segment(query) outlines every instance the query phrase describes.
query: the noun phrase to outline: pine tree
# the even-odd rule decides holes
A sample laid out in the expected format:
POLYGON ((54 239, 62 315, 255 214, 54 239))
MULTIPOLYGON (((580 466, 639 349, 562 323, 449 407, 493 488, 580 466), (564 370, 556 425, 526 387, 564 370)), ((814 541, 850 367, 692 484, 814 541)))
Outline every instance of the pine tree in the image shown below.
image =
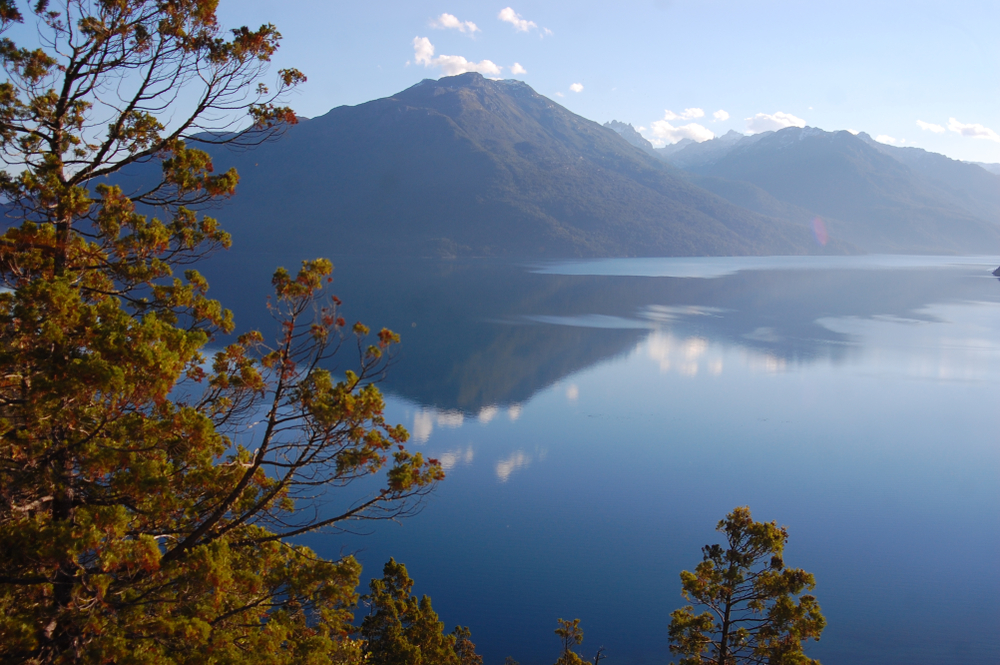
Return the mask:
POLYGON ((364 641, 367 660, 375 665, 481 665, 482 659, 475 652, 469 628, 458 627, 451 635, 443 633, 444 625, 432 607, 431 599, 425 595, 419 598, 411 594, 413 585, 404 565, 392 559, 383 568, 383 578, 370 581, 370 592, 363 599, 371 609, 361 624, 360 634, 364 641))
POLYGON ((583 640, 583 630, 579 627, 580 619, 575 619, 571 621, 559 618, 557 621, 560 627, 555 630, 555 634, 560 637, 562 644, 561 654, 557 660, 555 665, 584 665, 586 661, 577 653, 573 650, 573 646, 581 644, 583 640))
POLYGON ((726 535, 726 547, 716 544, 703 547, 703 560, 693 572, 683 571, 681 575, 683 597, 705 607, 707 611, 696 615, 692 604, 672 612, 669 630, 671 652, 682 656, 680 665, 735 665, 745 663, 767 663, 771 665, 819 665, 817 661, 808 658, 802 649, 807 639, 819 639, 826 623, 814 596, 802 592, 815 588, 814 576, 801 569, 784 567, 783 553, 788 537, 787 530, 773 523, 755 522, 748 507, 738 507, 718 523, 717 530, 726 535))
MULTIPOLYGON (((216 0, 64 0, 58 5, 44 1, 30 5, 40 32, 38 49, 0 39, 0 60, 8 77, 0 86, 0 146, 6 168, 0 175, 7 216, 16 219, 0 243, 0 479, 0 661, 50 663, 216 663, 351 662, 360 657, 359 645, 348 638, 360 567, 352 557, 329 562, 287 539, 320 528, 335 529, 349 521, 403 516, 442 475, 440 464, 406 450, 407 431, 384 421, 382 397, 374 386, 397 335, 345 323, 337 299, 324 293, 333 266, 326 260, 306 261, 295 274, 279 269, 273 279, 277 335, 249 331, 207 360, 205 346, 234 329, 231 313, 207 296, 207 282, 187 265, 230 243, 228 233, 191 207, 235 193, 237 173, 214 173, 209 155, 190 146, 199 142, 249 145, 273 138, 296 117, 278 98, 305 77, 293 69, 279 72, 272 90, 261 80, 281 37, 273 25, 223 32, 215 17, 216 0), (125 192, 106 177, 140 164, 159 165, 162 176, 141 191, 125 192), (356 352, 356 370, 336 375, 328 368, 335 353, 356 352), (352 491, 354 480, 381 475, 382 489, 352 491), (242 127, 230 125, 240 112, 250 120, 242 127)), ((14 3, 0 0, 0 28, 24 19, 14 3)))

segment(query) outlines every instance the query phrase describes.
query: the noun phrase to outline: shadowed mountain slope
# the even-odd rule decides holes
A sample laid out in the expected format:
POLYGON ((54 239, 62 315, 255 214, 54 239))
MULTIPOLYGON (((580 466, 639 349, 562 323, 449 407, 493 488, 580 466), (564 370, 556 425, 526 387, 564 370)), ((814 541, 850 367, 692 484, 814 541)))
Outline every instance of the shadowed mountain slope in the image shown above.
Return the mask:
POLYGON ((914 147, 898 147, 877 142, 864 132, 857 136, 876 149, 908 167, 917 174, 933 183, 939 190, 940 195, 950 198, 953 205, 961 207, 986 220, 1000 225, 1000 176, 981 165, 954 160, 942 155, 914 147))
POLYGON ((677 170, 632 146, 613 131, 574 114, 517 81, 490 81, 475 73, 425 81, 393 96, 352 107, 341 107, 291 128, 281 139, 244 153, 215 152, 216 169, 236 166, 241 176, 238 195, 215 213, 234 236, 237 250, 306 251, 309 255, 472 256, 620 256, 794 254, 816 251, 807 228, 745 210, 688 182, 677 170))

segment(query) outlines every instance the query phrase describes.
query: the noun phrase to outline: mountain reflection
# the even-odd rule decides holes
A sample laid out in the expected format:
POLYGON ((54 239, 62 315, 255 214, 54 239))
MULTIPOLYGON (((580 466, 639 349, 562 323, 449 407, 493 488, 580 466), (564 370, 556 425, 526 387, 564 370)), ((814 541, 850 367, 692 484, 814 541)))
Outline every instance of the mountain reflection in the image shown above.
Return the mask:
MULTIPOLYGON (((982 297, 979 279, 991 277, 977 265, 946 268, 906 266, 895 269, 800 269, 725 271, 710 278, 538 273, 519 265, 487 261, 413 261, 390 264, 343 259, 336 262, 334 291, 345 302, 342 311, 349 321, 360 320, 376 329, 385 325, 401 334, 403 342, 380 388, 424 406, 414 419, 412 433, 416 441, 426 441, 434 428, 459 427, 467 417, 486 423, 504 413, 515 420, 521 404, 538 392, 587 367, 636 350, 642 344, 661 370, 689 376, 722 374, 734 349, 747 367, 776 372, 796 364, 821 362, 844 363, 864 352, 864 321, 891 320, 931 323, 948 314, 946 305, 982 297)), ((273 266, 282 264, 292 270, 299 262, 285 257, 230 255, 217 258, 205 266, 216 296, 236 312, 238 328, 274 328, 263 307, 273 266)), ((531 460, 509 460, 496 470, 501 480, 531 460)), ((579 390, 570 384, 565 397, 574 401, 579 390)), ((449 464, 465 458, 456 451, 449 464)))

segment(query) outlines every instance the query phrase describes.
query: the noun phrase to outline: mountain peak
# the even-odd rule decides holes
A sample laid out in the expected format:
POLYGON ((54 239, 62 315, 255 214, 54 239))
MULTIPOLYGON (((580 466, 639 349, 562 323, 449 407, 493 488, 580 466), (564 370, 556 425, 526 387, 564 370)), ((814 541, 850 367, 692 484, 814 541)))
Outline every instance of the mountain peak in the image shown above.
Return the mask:
POLYGON ((499 99, 500 97, 519 98, 543 98, 525 82, 514 79, 489 79, 476 72, 468 72, 461 74, 433 79, 426 79, 386 99, 400 99, 415 107, 429 104, 438 105, 429 101, 436 97, 458 93, 458 104, 483 104, 487 98, 499 99))
POLYGON ((611 129, 632 145, 641 149, 651 154, 655 154, 653 145, 629 124, 614 120, 604 123, 604 127, 611 129))
POLYGON ((646 148, 638 150, 606 127, 581 117, 517 80, 492 80, 474 72, 421 82, 389 97, 333 109, 315 122, 293 128, 279 141, 262 146, 251 157, 227 156, 216 163, 239 168, 243 192, 220 215, 221 221, 240 220, 244 247, 274 251, 321 246, 352 252, 372 251, 387 255, 563 256, 710 255, 801 253, 813 248, 808 228, 754 214, 694 186, 647 151, 652 147, 627 123, 614 125, 646 148))

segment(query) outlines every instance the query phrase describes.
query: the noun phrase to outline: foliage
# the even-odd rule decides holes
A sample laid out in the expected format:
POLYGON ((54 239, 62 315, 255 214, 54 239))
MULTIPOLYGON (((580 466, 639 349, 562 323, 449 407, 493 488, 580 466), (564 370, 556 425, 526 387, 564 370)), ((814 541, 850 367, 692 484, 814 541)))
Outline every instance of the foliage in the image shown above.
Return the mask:
MULTIPOLYGON (((382 397, 371 382, 380 375, 397 336, 385 329, 369 344, 369 329, 359 323, 348 329, 335 297, 322 295, 332 267, 326 260, 306 261, 296 275, 278 269, 270 308, 280 330, 275 341, 251 331, 205 360, 206 345, 234 329, 231 314, 206 296, 207 283, 195 270, 173 271, 231 242, 215 220, 195 213, 190 206, 233 194, 238 178, 234 170, 216 175, 207 153, 187 147, 193 140, 247 145, 267 139, 295 118, 277 96, 304 78, 295 70, 280 71, 274 93, 259 81, 281 37, 271 25, 224 34, 216 21, 214 0, 64 0, 57 11, 48 1, 33 3, 41 48, 21 48, 8 39, 0 40, 0 57, 8 78, 0 86, 0 146, 6 166, 0 180, 10 211, 20 220, 0 240, 0 456, 0 660, 37 663, 357 662, 361 646, 348 637, 360 567, 352 557, 328 562, 286 539, 322 527, 338 529, 349 521, 404 516, 443 474, 439 464, 405 450, 407 432, 384 421, 382 397), (144 191, 129 193, 98 179, 145 160, 162 165, 162 179, 144 191), (358 353, 358 369, 336 376, 326 368, 346 340, 358 353), (249 113, 249 125, 234 131, 226 119, 239 110, 249 113), (346 491, 355 482, 384 472, 384 484, 346 491), (155 207, 165 220, 140 213, 140 203, 155 207)), ((0 0, 0 26, 23 19, 13 4, 0 0)))
POLYGON ((586 661, 578 654, 573 650, 573 646, 581 644, 583 640, 583 630, 579 627, 580 619, 575 619, 571 621, 560 618, 556 620, 560 627, 554 631, 556 635, 560 637, 562 644, 562 650, 560 655, 556 662, 556 665, 583 665, 586 661))
POLYGON ((703 547, 703 560, 693 572, 683 571, 681 575, 683 597, 708 608, 697 616, 692 605, 673 611, 669 628, 671 652, 682 656, 680 665, 735 665, 739 663, 768 663, 772 665, 790 665, 819 664, 803 654, 803 643, 809 639, 819 639, 826 623, 814 596, 802 592, 815 588, 814 576, 801 569, 786 568, 782 556, 788 537, 786 529, 773 523, 755 522, 748 507, 738 507, 717 524, 717 530, 726 535, 726 548, 718 544, 703 547))
POLYGON ((483 659, 475 653, 475 646, 471 641, 471 633, 467 627, 456 627, 452 633, 447 635, 443 632, 444 625, 432 607, 430 598, 425 595, 419 598, 411 594, 413 584, 404 565, 391 559, 383 568, 383 578, 370 581, 370 593, 362 598, 370 606, 370 611, 361 624, 360 634, 364 641, 366 660, 374 665, 481 665, 483 659))
POLYGON ((475 652, 475 645, 471 640, 471 632, 468 627, 457 626, 452 633, 455 638, 454 650, 457 657, 459 665, 482 665, 483 658, 475 652))

